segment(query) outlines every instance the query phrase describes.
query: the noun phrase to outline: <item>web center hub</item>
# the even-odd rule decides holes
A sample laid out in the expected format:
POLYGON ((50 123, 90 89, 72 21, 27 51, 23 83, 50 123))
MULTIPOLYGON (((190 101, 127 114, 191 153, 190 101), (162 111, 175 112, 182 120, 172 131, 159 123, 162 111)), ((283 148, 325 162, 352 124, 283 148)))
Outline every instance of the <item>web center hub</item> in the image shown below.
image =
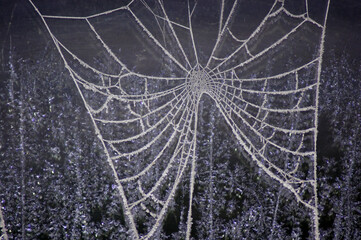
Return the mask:
POLYGON ((203 68, 198 65, 190 71, 187 77, 187 83, 189 88, 192 93, 198 96, 202 95, 204 93, 209 93, 210 89, 211 78, 207 71, 203 68))

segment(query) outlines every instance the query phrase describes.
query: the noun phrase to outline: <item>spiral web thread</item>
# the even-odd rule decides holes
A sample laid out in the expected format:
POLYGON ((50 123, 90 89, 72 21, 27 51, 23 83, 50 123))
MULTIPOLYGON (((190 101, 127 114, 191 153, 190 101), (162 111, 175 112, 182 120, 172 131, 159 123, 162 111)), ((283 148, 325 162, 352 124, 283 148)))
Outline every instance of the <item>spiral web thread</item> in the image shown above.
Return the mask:
MULTIPOLYGON (((144 1, 130 1, 127 5, 93 15, 82 17, 43 15, 33 2, 29 0, 45 25, 75 84, 88 111, 96 133, 105 151, 122 203, 129 227, 134 239, 150 239, 161 224, 176 192, 188 171, 190 184, 189 203, 191 207, 196 171, 196 149, 198 113, 198 103, 203 94, 209 95, 244 150, 266 175, 279 182, 293 194, 297 201, 313 212, 314 237, 319 240, 316 161, 317 121, 319 84, 327 16, 329 5, 328 1, 324 21, 320 23, 310 17, 307 0, 302 14, 292 14, 283 1, 275 1, 258 26, 244 39, 240 39, 231 27, 240 3, 236 0, 229 7, 226 2, 221 0, 217 38, 207 60, 202 59, 192 20, 197 9, 197 3, 186 3, 186 21, 180 22, 171 18, 164 3, 160 0, 152 5, 144 1), (101 28, 96 26, 97 20, 117 15, 128 15, 147 39, 173 69, 167 77, 141 73, 131 69, 126 62, 102 37, 101 28), (102 64, 90 63, 80 57, 52 31, 51 24, 55 21, 71 21, 75 24, 84 24, 106 56, 102 64), (276 54, 287 49, 282 47, 297 41, 304 32, 316 35, 317 42, 312 54, 290 66, 283 57, 275 58, 276 54), (288 19, 291 23, 273 40, 267 34, 268 29, 282 23, 281 19, 288 19), (140 7, 153 18, 161 33, 157 35, 137 12, 140 7), (149 223, 147 232, 138 233, 136 216, 142 216, 149 223), (268 70, 263 66, 276 65, 282 66, 268 70), (234 46, 228 51, 222 51, 228 46, 234 46), (187 46, 184 41, 185 37, 189 41, 187 46), (170 40, 174 44, 165 44, 170 40), (109 69, 104 65, 113 65, 109 69), (186 32, 181 36, 180 31, 186 32)), ((186 236, 189 240, 192 221, 192 208, 189 207, 186 236)))

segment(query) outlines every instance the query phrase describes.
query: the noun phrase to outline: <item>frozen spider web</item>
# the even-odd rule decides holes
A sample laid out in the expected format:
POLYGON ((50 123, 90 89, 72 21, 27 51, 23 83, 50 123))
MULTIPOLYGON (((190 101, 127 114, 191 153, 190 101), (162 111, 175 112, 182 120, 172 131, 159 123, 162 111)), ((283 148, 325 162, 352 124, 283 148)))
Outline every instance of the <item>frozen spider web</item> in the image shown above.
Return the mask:
POLYGON ((320 21, 313 19, 306 0, 297 8, 288 7, 287 2, 276 0, 268 6, 261 20, 255 26, 244 21, 244 16, 251 16, 244 8, 248 5, 239 1, 183 1, 131 1, 119 7, 84 17, 78 16, 47 15, 30 0, 45 25, 75 84, 93 123, 96 135, 100 139, 117 186, 129 228, 134 239, 150 239, 159 228, 179 186, 187 178, 190 185, 186 238, 190 238, 192 219, 192 203, 196 171, 196 150, 198 113, 199 101, 204 93, 210 97, 248 157, 256 163, 263 173, 277 181, 291 192, 298 201, 313 213, 314 237, 319 240, 316 162, 317 120, 319 83, 328 8, 320 21), (139 232, 136 222, 139 217, 146 220, 148 229, 144 232, 139 232), (204 29, 206 23, 211 23, 212 28, 204 29))

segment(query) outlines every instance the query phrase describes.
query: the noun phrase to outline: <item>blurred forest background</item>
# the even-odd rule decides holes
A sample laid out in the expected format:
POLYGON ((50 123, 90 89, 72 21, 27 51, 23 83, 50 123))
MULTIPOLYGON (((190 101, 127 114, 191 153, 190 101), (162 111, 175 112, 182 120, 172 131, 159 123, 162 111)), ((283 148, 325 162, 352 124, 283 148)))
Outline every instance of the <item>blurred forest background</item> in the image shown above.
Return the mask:
MULTIPOLYGON (((94 130, 82 101, 52 42, 39 19, 27 1, 0 1, 0 201, 9 239, 126 239, 128 234, 114 182, 98 139, 94 137, 94 130)), ((321 239, 361 239, 361 30, 361 2, 356 1, 331 1, 325 44, 320 93, 318 152, 318 175, 321 239)), ((229 130, 216 108, 202 107, 210 101, 206 96, 201 102, 198 148, 199 163, 196 178, 192 238, 198 239, 310 239, 312 235, 310 214, 284 189, 274 182, 259 174, 257 167, 243 156, 235 139, 229 136, 229 130)), ((178 190, 161 230, 157 233, 158 239, 182 239, 185 231, 189 189, 186 183, 178 190)))

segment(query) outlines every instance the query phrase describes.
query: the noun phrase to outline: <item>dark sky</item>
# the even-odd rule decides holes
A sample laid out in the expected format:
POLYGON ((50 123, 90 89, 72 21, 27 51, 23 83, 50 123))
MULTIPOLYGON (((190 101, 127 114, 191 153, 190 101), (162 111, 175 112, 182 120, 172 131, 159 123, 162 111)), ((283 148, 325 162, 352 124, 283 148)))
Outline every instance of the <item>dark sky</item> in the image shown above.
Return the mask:
MULTIPOLYGON (((0 0, 0 32, 1 62, 3 64, 10 45, 10 39, 17 52, 27 58, 31 57, 33 53, 43 49, 49 38, 41 21, 27 0, 0 0)), ((361 1, 357 0, 331 0, 326 35, 326 55, 330 48, 335 49, 336 52, 344 52, 354 59, 361 59, 361 1)), ((50 14, 69 13, 78 14, 84 12, 94 12, 112 8, 123 1, 113 1, 108 4, 104 4, 104 1, 87 1, 87 8, 80 7, 79 1, 37 1, 33 1, 45 12, 50 14), (75 2, 78 4, 69 4, 69 2, 75 2)))

